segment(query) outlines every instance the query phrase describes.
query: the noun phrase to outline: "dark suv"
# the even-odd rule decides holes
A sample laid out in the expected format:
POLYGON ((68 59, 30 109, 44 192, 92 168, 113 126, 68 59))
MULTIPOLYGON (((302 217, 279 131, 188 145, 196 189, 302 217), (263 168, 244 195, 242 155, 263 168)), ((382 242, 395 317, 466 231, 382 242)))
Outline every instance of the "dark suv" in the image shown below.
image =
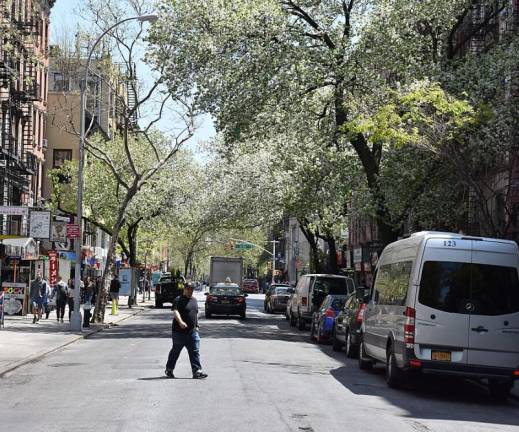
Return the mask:
POLYGON ((182 276, 173 276, 170 274, 166 274, 161 277, 159 281, 155 287, 155 308, 162 308, 164 303, 172 303, 175 298, 182 294, 183 289, 186 282, 185 278, 182 276))

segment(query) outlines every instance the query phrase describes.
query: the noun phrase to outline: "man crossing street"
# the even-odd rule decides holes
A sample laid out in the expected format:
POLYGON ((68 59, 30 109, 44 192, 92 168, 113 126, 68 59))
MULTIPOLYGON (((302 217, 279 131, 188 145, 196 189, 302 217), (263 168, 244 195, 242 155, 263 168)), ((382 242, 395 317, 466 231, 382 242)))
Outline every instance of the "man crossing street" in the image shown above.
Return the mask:
POLYGON ((203 379, 208 377, 202 370, 200 359, 200 339, 198 331, 198 302, 193 296, 193 286, 190 284, 186 284, 183 291, 183 294, 174 300, 172 308, 173 313, 172 332, 173 345, 168 356, 165 373, 168 378, 175 378, 173 372, 180 354, 184 347, 187 349, 191 365, 193 375, 193 379, 203 379))

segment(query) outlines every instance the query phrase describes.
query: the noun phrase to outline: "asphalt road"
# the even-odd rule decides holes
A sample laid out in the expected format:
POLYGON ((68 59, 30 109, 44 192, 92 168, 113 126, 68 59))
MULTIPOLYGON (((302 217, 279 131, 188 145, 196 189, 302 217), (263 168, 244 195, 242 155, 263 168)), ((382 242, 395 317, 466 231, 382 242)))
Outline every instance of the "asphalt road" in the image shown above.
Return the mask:
POLYGON ((170 311, 151 309, 114 327, 48 356, 39 362, 25 366, 0 379, 0 431, 173 431, 249 432, 260 431, 392 431, 399 432, 519 431, 519 403, 513 400, 505 404, 493 403, 484 388, 468 382, 437 379, 418 381, 412 389, 397 391, 386 388, 381 366, 370 372, 359 371, 355 360, 346 360, 344 353, 334 353, 330 346, 320 346, 310 342, 308 334, 290 327, 282 315, 271 316, 263 313, 261 295, 248 297, 248 320, 221 318, 206 320, 201 313, 202 361, 208 380, 192 380, 187 353, 183 353, 175 371, 179 379, 169 380, 163 377, 164 364, 170 347, 170 311))

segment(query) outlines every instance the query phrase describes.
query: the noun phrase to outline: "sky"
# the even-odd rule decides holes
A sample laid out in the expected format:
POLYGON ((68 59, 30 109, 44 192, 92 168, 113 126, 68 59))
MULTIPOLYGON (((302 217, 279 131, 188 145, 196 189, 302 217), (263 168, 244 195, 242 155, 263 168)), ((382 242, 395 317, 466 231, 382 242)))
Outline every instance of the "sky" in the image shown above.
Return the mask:
MULTIPOLYGON (((83 4, 82 0, 57 0, 51 11, 51 43, 55 43, 57 37, 65 32, 73 32, 77 31, 78 27, 81 23, 81 19, 75 11, 83 4)), ((194 136, 186 147, 192 150, 199 161, 203 162, 208 157, 200 148, 200 144, 207 141, 216 134, 212 120, 209 115, 198 118, 197 124, 198 126, 194 136)), ((171 127, 167 118, 157 124, 158 128, 166 131, 171 127)), ((146 75, 141 73, 141 76, 146 75)))

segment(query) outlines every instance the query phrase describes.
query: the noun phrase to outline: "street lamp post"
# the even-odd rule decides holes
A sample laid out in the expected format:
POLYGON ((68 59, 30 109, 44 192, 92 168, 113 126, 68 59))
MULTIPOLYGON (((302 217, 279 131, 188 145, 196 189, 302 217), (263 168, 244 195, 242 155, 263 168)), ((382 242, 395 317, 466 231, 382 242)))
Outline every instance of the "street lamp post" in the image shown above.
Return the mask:
POLYGON ((93 54, 102 38, 116 27, 131 20, 136 20, 142 22, 154 22, 159 18, 155 15, 143 15, 124 19, 116 23, 102 33, 97 39, 90 50, 87 59, 83 81, 80 82, 80 132, 79 155, 78 180, 77 191, 77 223, 79 226, 79 238, 76 239, 75 250, 76 255, 75 274, 75 282, 74 309, 71 318, 71 331, 82 331, 82 318, 80 312, 80 294, 81 272, 81 252, 83 236, 82 222, 83 186, 84 150, 86 137, 85 124, 86 98, 86 92, 89 69, 93 54))

